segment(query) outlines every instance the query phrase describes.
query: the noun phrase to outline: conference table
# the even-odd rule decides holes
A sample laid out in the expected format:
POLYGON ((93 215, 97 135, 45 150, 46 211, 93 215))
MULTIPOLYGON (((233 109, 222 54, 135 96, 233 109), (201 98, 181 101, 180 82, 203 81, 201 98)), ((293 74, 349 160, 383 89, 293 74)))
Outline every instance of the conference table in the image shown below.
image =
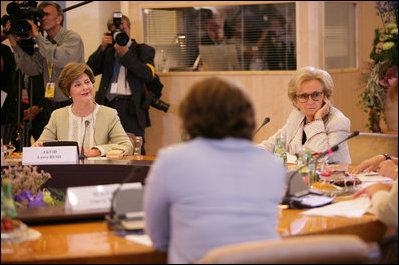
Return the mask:
MULTIPOLYGON (((29 224, 29 228, 41 233, 41 237, 35 240, 17 243, 2 240, 1 247, 1 263, 123 263, 144 264, 167 263, 166 253, 157 251, 150 245, 140 243, 126 239, 121 232, 114 231, 109 228, 104 218, 76 218, 70 221, 61 219, 56 222, 35 223, 29 224)), ((281 205, 279 209, 279 223, 276 228, 281 237, 287 237, 322 234, 354 234, 369 242, 381 240, 388 231, 387 227, 380 222, 372 215, 367 213, 358 218, 332 217, 302 215, 303 210, 289 209, 281 205)), ((142 157, 127 157, 129 165, 150 166, 155 157, 140 156, 142 157)), ((346 197, 337 197, 337 201, 350 199, 346 197)), ((83 167, 79 169, 87 169, 83 167)))

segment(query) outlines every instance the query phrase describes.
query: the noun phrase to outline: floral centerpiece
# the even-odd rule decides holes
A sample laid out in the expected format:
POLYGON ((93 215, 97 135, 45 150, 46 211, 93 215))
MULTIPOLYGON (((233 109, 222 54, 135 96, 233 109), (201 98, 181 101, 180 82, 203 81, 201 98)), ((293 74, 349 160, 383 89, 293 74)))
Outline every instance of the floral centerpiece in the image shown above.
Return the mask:
POLYGON ((14 198, 18 205, 23 206, 35 207, 33 206, 45 206, 58 205, 63 203, 63 194, 59 191, 51 188, 47 189, 46 188, 42 189, 43 184, 45 184, 51 177, 50 173, 47 173, 42 170, 39 173, 36 166, 23 165, 19 165, 15 166, 10 166, 2 170, 1 175, 2 180, 7 179, 11 182, 12 194, 14 198), (53 197, 49 189, 53 192, 54 196, 53 197), (56 199, 57 196, 62 199, 56 199))
POLYGON ((367 113, 369 113, 369 118, 367 126, 372 132, 382 132, 379 124, 382 113, 384 109, 384 104, 388 89, 398 78, 398 25, 398 1, 377 1, 376 3, 377 15, 381 18, 383 27, 375 30, 375 36, 370 57, 373 61, 371 65, 372 69, 367 82, 366 89, 359 95, 360 99, 358 105, 367 113))

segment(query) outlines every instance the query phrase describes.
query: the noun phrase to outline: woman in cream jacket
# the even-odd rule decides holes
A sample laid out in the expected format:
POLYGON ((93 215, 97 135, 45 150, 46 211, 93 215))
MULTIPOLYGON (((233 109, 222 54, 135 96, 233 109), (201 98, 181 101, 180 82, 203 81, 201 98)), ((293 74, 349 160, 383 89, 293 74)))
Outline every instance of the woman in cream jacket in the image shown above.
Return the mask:
MULTIPOLYGON (((330 102, 334 86, 332 78, 326 71, 309 66, 298 70, 289 82, 288 95, 295 108, 288 117, 286 124, 268 139, 259 144, 260 147, 273 152, 276 137, 283 132, 286 140, 286 148, 287 152, 293 155, 299 153, 302 147, 308 148, 313 152, 323 152, 347 137, 350 132, 350 120, 340 111, 332 106, 330 102)), ((345 142, 339 145, 339 150, 329 156, 329 160, 349 164, 351 161, 347 143, 345 142)))
POLYGON ((35 145, 40 147, 45 141, 66 140, 82 143, 83 137, 85 137, 84 143, 85 155, 89 157, 105 155, 109 151, 117 149, 123 151, 126 155, 131 155, 133 150, 132 144, 121 124, 116 110, 108 107, 96 104, 92 99, 92 95, 94 79, 94 75, 90 67, 85 64, 77 63, 70 63, 65 66, 60 75, 59 80, 59 86, 65 95, 72 99, 72 105, 58 109, 53 112, 49 121, 35 145))

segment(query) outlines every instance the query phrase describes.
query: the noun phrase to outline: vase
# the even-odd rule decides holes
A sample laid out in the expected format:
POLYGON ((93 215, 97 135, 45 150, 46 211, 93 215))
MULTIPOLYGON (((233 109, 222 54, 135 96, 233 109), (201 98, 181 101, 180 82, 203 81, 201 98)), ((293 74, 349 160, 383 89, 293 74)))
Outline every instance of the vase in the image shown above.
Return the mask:
POLYGON ((381 133, 380 122, 380 117, 376 111, 372 109, 369 112, 369 118, 370 130, 374 133, 381 133))
POLYGON ((398 131, 398 100, 397 98, 395 99, 394 100, 389 97, 387 97, 384 106, 384 118, 387 125, 389 131, 398 131))

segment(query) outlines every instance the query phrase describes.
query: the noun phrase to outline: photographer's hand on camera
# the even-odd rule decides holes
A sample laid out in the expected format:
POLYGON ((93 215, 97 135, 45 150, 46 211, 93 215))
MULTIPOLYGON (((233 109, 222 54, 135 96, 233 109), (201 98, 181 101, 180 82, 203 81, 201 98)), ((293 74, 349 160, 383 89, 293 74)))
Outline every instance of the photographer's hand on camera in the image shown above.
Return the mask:
POLYGON ((34 24, 32 20, 27 20, 27 21, 30 25, 31 27, 31 31, 30 29, 29 34, 32 38, 36 38, 38 36, 39 32, 38 28, 36 24, 34 24))
POLYGON ((112 38, 111 33, 110 31, 106 31, 103 36, 101 45, 102 49, 102 51, 105 51, 109 45, 112 45, 113 41, 113 36, 112 38))
POLYGON ((116 43, 115 42, 114 47, 120 57, 122 57, 128 52, 129 48, 128 46, 121 46, 116 43))

